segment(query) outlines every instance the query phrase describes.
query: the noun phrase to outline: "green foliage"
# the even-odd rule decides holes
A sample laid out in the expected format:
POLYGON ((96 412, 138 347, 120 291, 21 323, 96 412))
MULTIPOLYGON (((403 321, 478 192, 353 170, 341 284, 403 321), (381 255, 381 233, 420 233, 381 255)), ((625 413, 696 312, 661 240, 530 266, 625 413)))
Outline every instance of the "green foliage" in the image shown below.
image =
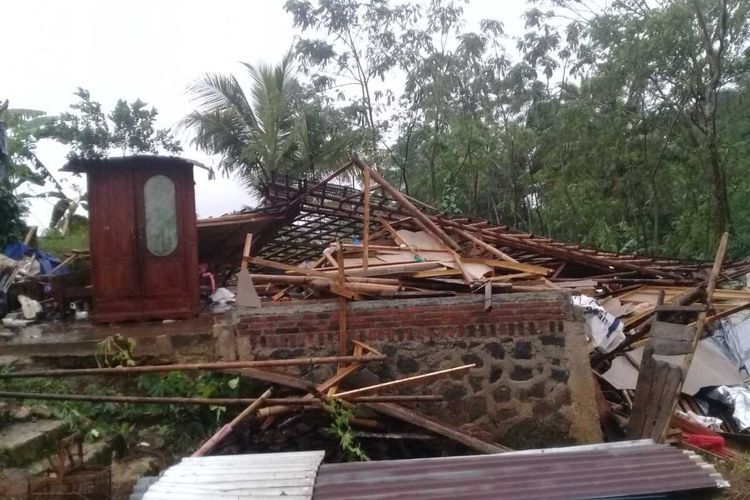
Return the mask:
POLYGON ((95 357, 98 367, 135 366, 135 362, 133 359, 133 352, 136 346, 136 340, 129 337, 125 338, 118 334, 113 336, 109 336, 97 343, 96 348, 95 357))
POLYGON ((334 168, 358 139, 358 135, 352 132, 346 111, 336 109, 319 97, 313 90, 302 87, 294 75, 292 54, 290 53, 277 66, 244 64, 250 83, 250 93, 246 94, 239 80, 233 75, 208 74, 191 84, 188 90, 196 106, 195 110, 183 119, 182 126, 193 133, 192 144, 208 153, 220 155, 220 167, 225 174, 235 174, 249 186, 268 183, 273 176, 288 175, 295 177, 315 176, 334 168))
POLYGON ((178 153, 182 150, 179 143, 168 129, 155 129, 155 122, 158 115, 157 110, 139 99, 129 103, 124 100, 119 100, 110 114, 106 115, 99 102, 92 100, 90 91, 79 87, 74 94, 79 100, 69 106, 72 111, 63 113, 44 127, 42 137, 53 139, 70 146, 69 158, 100 158, 108 156, 112 149, 119 149, 122 154, 157 153, 162 150, 171 153, 178 153))
POLYGON ((353 413, 341 401, 333 400, 326 405, 326 408, 332 418, 332 422, 329 428, 329 433, 338 439, 342 449, 349 460, 358 461, 368 461, 370 460, 354 436, 350 423, 353 413))
POLYGON ((78 220, 78 216, 74 216, 72 221, 71 228, 67 234, 62 235, 59 230, 54 229, 46 231, 44 235, 39 241, 39 245, 41 249, 58 256, 62 256, 73 250, 85 250, 89 248, 89 236, 87 220, 82 218, 78 220))
POLYGON ((530 0, 523 34, 516 41, 520 59, 507 55, 502 23, 483 19, 476 32, 463 32, 462 9, 452 2, 412 3, 290 0, 284 5, 303 34, 295 47, 307 77, 322 90, 350 103, 366 140, 365 155, 405 192, 451 213, 459 212, 556 238, 622 252, 636 252, 693 258, 712 257, 719 233, 732 227, 730 257, 741 258, 750 255, 750 207, 747 175, 750 104, 747 51, 750 46, 750 2, 733 1, 683 0, 671 2, 615 2, 604 6, 575 0, 530 0), (373 80, 382 79, 386 84, 397 69, 405 76, 397 111, 388 117, 397 89, 372 90, 373 80), (341 89, 350 84, 358 90, 346 96, 341 89))
POLYGON ((26 207, 13 193, 5 184, 7 183, 0 180, 0 249, 8 243, 19 240, 23 235, 25 228, 22 218, 26 211, 26 207))
MULTIPOLYGON (((220 426, 226 413, 226 407, 198 405, 164 405, 97 403, 91 402, 26 400, 25 404, 44 404, 52 409, 55 418, 63 420, 92 438, 119 435, 131 444, 136 435, 132 431, 156 425, 169 450, 176 458, 191 452, 220 426)), ((102 384, 59 379, 37 378, 0 380, 0 390, 59 394, 88 393, 101 395, 140 394, 149 396, 182 397, 237 397, 239 389, 236 379, 228 375, 207 373, 192 377, 181 372, 170 372, 166 375, 154 374, 143 374, 135 379, 135 387, 127 380, 110 381, 102 384)), ((10 371, 10 367, 3 367, 3 371, 10 371)))

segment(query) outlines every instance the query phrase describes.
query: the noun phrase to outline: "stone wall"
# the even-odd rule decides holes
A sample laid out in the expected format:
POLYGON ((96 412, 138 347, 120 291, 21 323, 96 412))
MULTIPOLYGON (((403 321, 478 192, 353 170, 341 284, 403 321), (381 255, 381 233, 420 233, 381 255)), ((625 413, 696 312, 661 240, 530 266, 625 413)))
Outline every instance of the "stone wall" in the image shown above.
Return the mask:
MULTIPOLYGON (((389 356, 386 362, 369 366, 353 383, 368 384, 473 363, 477 366, 468 371, 424 385, 403 389, 400 393, 442 394, 444 401, 439 403, 422 403, 418 408, 424 413, 514 448, 546 447, 565 444, 597 442, 601 440, 583 325, 574 315, 567 295, 559 292, 494 295, 490 312, 484 312, 484 295, 469 295, 445 298, 354 302, 348 304, 348 330, 351 339, 363 341, 389 356)), ((220 357, 245 359, 335 354, 338 346, 339 314, 336 300, 266 305, 262 309, 236 311, 232 320, 214 329, 220 357)), ((309 367, 302 367, 298 373, 319 381, 332 374, 333 366, 320 366, 311 375, 309 367)))

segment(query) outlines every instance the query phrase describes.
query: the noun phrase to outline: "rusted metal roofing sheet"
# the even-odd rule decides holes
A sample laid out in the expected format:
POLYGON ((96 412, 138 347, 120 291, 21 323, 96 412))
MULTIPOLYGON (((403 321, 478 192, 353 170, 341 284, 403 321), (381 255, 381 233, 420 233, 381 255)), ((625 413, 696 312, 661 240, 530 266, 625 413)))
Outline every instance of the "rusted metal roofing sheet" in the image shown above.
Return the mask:
POLYGON ((180 463, 167 469, 155 483, 151 485, 143 496, 143 500, 172 500, 237 499, 282 498, 290 500, 311 500, 317 470, 324 456, 324 451, 199 457, 184 457, 180 463))
POLYGON ((610 444, 515 452, 491 455, 320 465, 314 492, 314 500, 349 499, 482 499, 594 498, 675 493, 729 486, 714 469, 695 454, 646 440, 610 444))

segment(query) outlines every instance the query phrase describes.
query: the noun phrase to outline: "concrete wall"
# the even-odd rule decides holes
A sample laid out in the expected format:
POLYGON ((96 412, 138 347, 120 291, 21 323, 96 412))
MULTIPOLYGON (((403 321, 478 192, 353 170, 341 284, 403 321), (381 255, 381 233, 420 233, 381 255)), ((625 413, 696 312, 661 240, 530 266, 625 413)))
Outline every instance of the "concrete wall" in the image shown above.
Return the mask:
MULTIPOLYGON (((566 293, 495 294, 491 311, 484 312, 484 295, 469 295, 445 298, 353 302, 348 305, 348 330, 351 339, 364 341, 389 356, 387 362, 372 365, 353 382, 368 384, 473 363, 477 366, 467 372, 401 391, 401 393, 443 394, 444 402, 420 404, 419 411, 514 448, 545 447, 570 443, 588 443, 601 441, 583 325, 574 315, 566 293)), ((267 305, 260 309, 235 311, 233 319, 215 327, 217 354, 226 359, 245 359, 336 354, 338 346, 339 316, 337 301, 321 301, 267 305)), ((319 381, 333 373, 333 366, 320 366, 311 375, 309 367, 301 367, 297 373, 319 381)))

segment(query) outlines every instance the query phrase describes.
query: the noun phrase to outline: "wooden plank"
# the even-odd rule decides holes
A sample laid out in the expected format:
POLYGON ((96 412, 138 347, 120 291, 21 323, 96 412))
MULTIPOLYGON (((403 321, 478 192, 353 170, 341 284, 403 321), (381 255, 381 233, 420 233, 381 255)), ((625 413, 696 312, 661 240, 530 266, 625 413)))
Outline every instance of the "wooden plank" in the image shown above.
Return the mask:
POLYGON ((420 271, 410 275, 415 278, 427 278, 444 277, 462 275, 461 271, 458 269, 434 269, 436 270, 420 271))
POLYGON ((651 338, 651 346, 653 347, 655 355, 662 355, 666 356, 677 355, 684 355, 690 353, 692 350, 692 339, 688 340, 675 340, 669 339, 651 338))
POLYGON ((361 347, 367 352, 378 355, 383 355, 379 351, 365 343, 357 340, 351 340, 351 343, 357 346, 361 347))
POLYGON ((504 275, 496 276, 488 278, 488 282, 489 281, 493 283, 513 280, 540 276, 536 273, 522 272, 520 273, 516 273, 504 275))
POLYGON ((318 278, 331 279, 335 278, 330 274, 308 268, 304 268, 274 261, 254 256, 243 256, 243 263, 252 263, 257 265, 299 274, 318 277, 318 278))
POLYGON ((368 406, 379 413, 398 419, 425 429, 453 440, 462 444, 473 450, 488 454, 512 451, 511 449, 500 445, 482 440, 469 435, 455 428, 424 416, 412 410, 407 409, 399 405, 391 403, 370 403, 368 406))
POLYGON ((241 270, 247 270, 247 260, 244 258, 250 256, 251 247, 252 243, 252 233, 247 233, 243 249, 242 257, 243 257, 241 264, 241 270))
POLYGON ((383 266, 371 267, 366 271, 361 269, 348 270, 346 273, 347 277, 350 276, 366 277, 371 276, 381 276, 399 274, 409 274, 420 271, 433 269, 443 267, 439 262, 414 262, 407 264, 400 264, 383 266))
POLYGON ((492 308, 492 282, 487 282, 484 287, 484 311, 489 312, 492 308))
POLYGON ((522 272, 531 273, 538 275, 545 276, 553 272, 552 270, 544 267, 520 263, 509 262, 493 259, 464 258, 463 261, 467 263, 473 263, 484 264, 491 267, 513 270, 522 272))
POLYGON ((464 238, 469 240, 484 250, 496 256, 505 261, 513 263, 517 263, 518 261, 508 255, 467 231, 462 229, 454 228, 454 231, 464 238))
POLYGON ((315 386, 310 382, 300 378, 281 373, 268 370, 264 370, 255 368, 245 368, 237 370, 226 370, 231 373, 237 373, 244 376, 258 380, 302 390, 308 392, 314 390, 315 386))
POLYGON ((654 420, 650 438, 657 442, 663 442, 680 395, 681 389, 685 376, 685 372, 681 366, 676 366, 669 363, 665 363, 667 368, 663 377, 663 392, 660 401, 660 406, 654 420))
POLYGON ((349 342, 348 338, 347 319, 347 300, 340 296, 338 300, 339 308, 339 355, 346 355, 348 352, 348 346, 349 342))
POLYGON ((368 266, 369 250, 370 200, 370 176, 368 170, 364 170, 363 200, 364 209, 363 218, 363 247, 364 253, 363 266, 363 270, 367 270, 368 266))
POLYGON ((251 277, 247 268, 247 262, 246 258, 250 256, 252 241, 252 233, 248 233, 245 240, 242 257, 240 270, 237 277, 237 285, 236 302, 239 307, 251 307, 256 308, 261 307, 260 297, 258 295, 251 277))
POLYGON ((469 273, 463 264, 462 258, 456 252, 451 249, 447 248, 446 250, 450 253, 452 257, 454 262, 460 271, 464 281, 467 285, 471 285, 475 281, 469 273))
POLYGON ((674 323, 656 320, 652 322, 651 335, 652 339, 662 339, 667 340, 691 342, 695 334, 695 330, 694 326, 674 323))
POLYGON ((631 414, 628 425, 628 439, 639 439, 642 437, 647 413, 651 389, 654 379, 654 372, 655 368, 653 356, 653 349, 647 345, 644 351, 638 376, 631 414))
POLYGON ((448 374, 465 371, 476 366, 475 363, 461 366, 420 375, 405 378, 383 383, 373 385, 344 392, 336 394, 337 399, 381 390, 418 384, 427 382, 448 374))
POLYGON ((336 386, 341 381, 350 375, 362 368, 363 364, 359 363, 354 363, 342 368, 341 368, 331 377, 317 386, 316 385, 316 389, 321 392, 325 392, 332 387, 336 386))

